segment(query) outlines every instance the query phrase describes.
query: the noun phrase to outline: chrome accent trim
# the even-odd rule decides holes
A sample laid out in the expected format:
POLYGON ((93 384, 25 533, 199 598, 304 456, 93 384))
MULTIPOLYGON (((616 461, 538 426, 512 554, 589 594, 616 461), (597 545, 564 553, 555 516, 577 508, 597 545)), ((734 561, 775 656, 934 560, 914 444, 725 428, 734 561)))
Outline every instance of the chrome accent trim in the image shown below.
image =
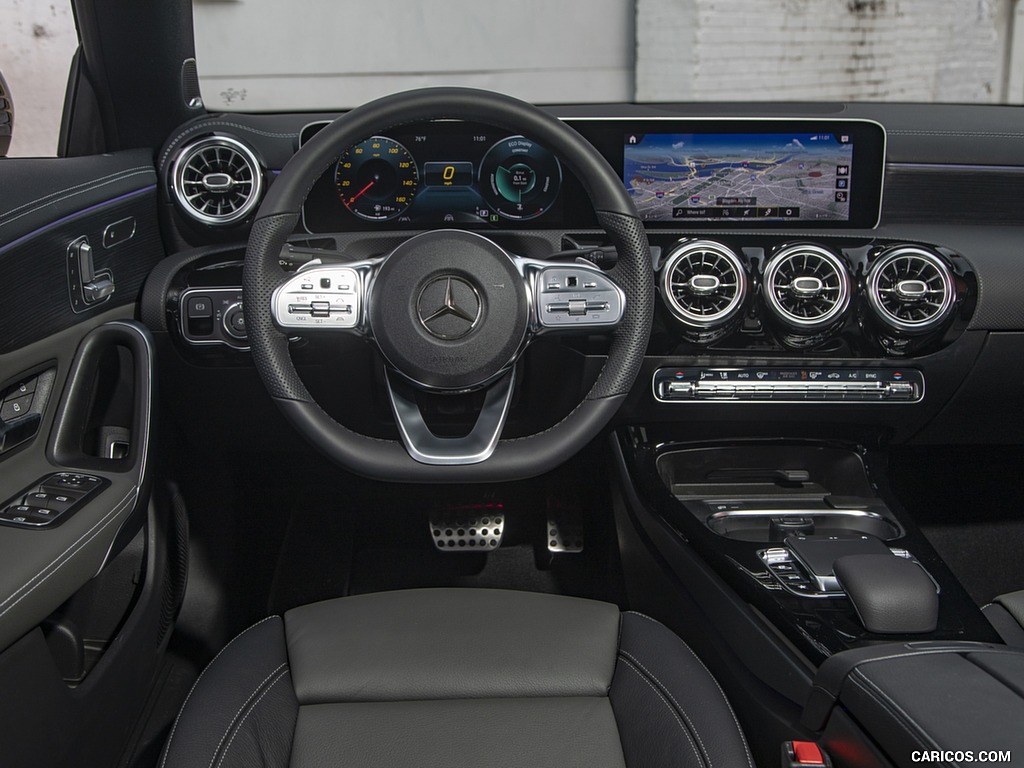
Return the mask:
MULTIPOLYGON (((842 260, 834 253, 820 246, 800 243, 786 246, 771 256, 764 270, 762 295, 766 304, 781 321, 800 330, 811 330, 824 328, 837 320, 848 308, 850 301, 850 275, 842 260), (830 268, 838 279, 838 295, 832 302, 831 308, 816 317, 810 318, 797 315, 784 305, 776 292, 780 290, 776 284, 777 275, 784 265, 801 256, 807 256, 819 259, 821 263, 830 268)), ((803 291, 795 285, 796 280, 806 276, 800 275, 794 281, 794 285, 787 287, 788 291, 800 298, 818 296, 828 289, 823 285, 814 292, 808 293, 803 291)))
MULTIPOLYGON (((668 309, 679 321, 688 326, 699 329, 707 329, 719 326, 729 321, 742 306, 747 296, 748 282, 746 272, 742 262, 735 252, 723 244, 710 240, 696 240, 682 243, 670 252, 663 264, 660 283, 662 294, 668 309), (681 262, 691 255, 702 251, 706 251, 723 260, 736 276, 735 293, 725 308, 710 315, 699 314, 683 306, 674 291, 672 277, 681 262)), ((709 290, 704 288, 692 290, 696 295, 704 296, 710 295, 719 290, 720 284, 709 290)), ((693 275, 688 282, 692 285, 694 280, 705 275, 693 275)))
MULTIPOLYGON (((242 294, 242 286, 235 287, 220 287, 212 288, 194 287, 186 289, 178 296, 178 329, 185 343, 196 346, 215 345, 222 345, 240 351, 250 351, 250 345, 239 343, 233 343, 223 339, 195 339, 189 338, 186 332, 187 316, 187 300, 194 295, 210 295, 227 294, 232 297, 242 294)), ((218 321, 215 314, 212 320, 218 321)))
MULTIPOLYGON (((830 590, 822 584, 822 580, 817 577, 798 560, 787 547, 773 547, 757 551, 757 556, 765 565, 770 575, 773 584, 780 585, 786 592, 799 597, 818 599, 845 598, 847 594, 838 588, 838 582, 835 582, 834 589, 830 590), (818 591, 801 592, 790 587, 788 583, 781 579, 770 569, 771 564, 794 563, 803 569, 811 584, 817 587, 818 591)), ((831 581, 835 581, 833 576, 831 581)))
POLYGON ((361 332, 365 317, 364 284, 365 270, 374 265, 369 262, 356 264, 334 265, 319 265, 299 271, 280 284, 272 293, 270 310, 273 321, 281 329, 309 331, 337 330, 361 332), (314 303, 327 305, 327 316, 322 316, 314 313, 314 303), (320 286, 320 280, 330 280, 330 288, 324 288, 320 286), (309 313, 294 309, 299 306, 308 307, 309 313))
POLYGON ((841 517, 846 516, 858 518, 868 518, 881 520, 888 523, 890 519, 878 513, 865 510, 841 510, 828 508, 814 509, 766 509, 732 510, 713 513, 707 517, 707 522, 716 521, 736 517, 834 517, 841 517))
POLYGON ((469 434, 460 438, 439 438, 429 430, 416 403, 399 393, 391 379, 391 371, 385 370, 389 398, 402 441, 411 458, 422 464, 447 466, 476 464, 485 461, 495 452, 511 403, 513 389, 514 371, 511 371, 491 385, 486 394, 484 403, 476 422, 469 434))
POLYGON ((527 292, 531 299, 529 331, 528 337, 554 331, 610 330, 620 323, 625 310, 626 298, 624 291, 598 267, 578 260, 570 265, 564 263, 529 259, 513 256, 514 261, 527 286, 527 292), (580 306, 584 309, 583 315, 576 312, 580 306))
MULTIPOLYGON (((765 406, 774 404, 823 405, 831 406, 840 405, 909 405, 921 403, 925 399, 926 383, 922 378, 920 397, 909 399, 893 399, 884 397, 874 400, 786 399, 773 396, 781 389, 788 389, 792 392, 804 392, 809 386, 802 382, 774 382, 764 385, 761 391, 773 393, 771 398, 729 399, 722 397, 697 397, 700 390, 700 382, 681 382, 689 385, 689 390, 695 395, 690 398, 665 398, 658 390, 656 377, 652 375, 651 382, 651 390, 656 401, 663 404, 707 404, 736 406, 743 405, 765 406)), ((888 382, 875 382, 865 386, 856 387, 860 391, 886 391, 884 385, 888 382)), ((844 382, 844 387, 854 383, 844 382)), ((735 387, 744 385, 731 384, 735 387)))
MULTIPOLYGON (((253 150, 241 141, 225 134, 211 134, 179 148, 171 173, 171 190, 180 210, 183 214, 196 221, 211 226, 220 226, 235 223, 247 217, 259 204, 263 190, 263 169, 253 150), (184 188, 184 174, 194 159, 211 149, 224 149, 239 156, 248 167, 252 177, 250 190, 245 200, 235 210, 223 215, 205 213, 192 204, 184 188)), ((202 180, 196 183, 202 184, 205 192, 216 191, 202 180)), ((232 178, 231 188, 238 184, 238 180, 232 178)))
POLYGON ((134 216, 128 216, 106 226, 101 237, 101 242, 106 250, 132 239, 137 231, 137 218, 134 216), (132 225, 131 231, 125 238, 112 245, 108 245, 108 234, 113 228, 130 220, 132 225))
MULTIPOLYGON (((866 284, 868 302, 876 315, 882 322, 895 329, 910 332, 921 332, 937 325, 947 318, 954 304, 956 295, 952 272, 948 265, 937 255, 920 247, 906 245, 884 250, 868 272, 866 284), (941 280, 943 296, 938 308, 928 317, 921 320, 905 320, 893 314, 882 304, 880 281, 885 270, 902 259, 911 260, 915 259, 925 263, 935 271, 935 276, 941 280)), ((900 281, 925 283, 925 292, 921 293, 922 298, 927 293, 927 281, 916 279, 900 281)))
POLYGON ((423 286, 417 299, 417 317, 421 325, 431 336, 444 340, 454 340, 466 336, 479 324, 483 307, 479 291, 468 281, 451 273, 434 278, 423 286), (460 333, 449 334, 436 331, 431 327, 432 322, 447 316, 453 316, 467 323, 465 329, 460 333), (423 296, 431 286, 445 280, 445 291, 442 304, 423 309, 423 296), (453 281, 468 288, 471 292, 476 305, 474 311, 459 304, 453 291, 453 281))

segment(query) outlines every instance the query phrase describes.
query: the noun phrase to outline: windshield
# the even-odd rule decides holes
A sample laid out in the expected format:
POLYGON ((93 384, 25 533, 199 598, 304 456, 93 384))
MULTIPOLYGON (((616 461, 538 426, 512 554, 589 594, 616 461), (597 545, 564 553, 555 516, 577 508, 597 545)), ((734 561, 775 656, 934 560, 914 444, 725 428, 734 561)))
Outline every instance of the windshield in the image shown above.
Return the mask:
POLYGON ((558 0, 522 0, 514 4, 482 0, 380 0, 362 4, 347 0, 309 0, 301 5, 267 0, 216 2, 197 0, 195 7, 196 47, 202 94, 208 110, 289 111, 345 109, 387 93, 428 85, 468 85, 505 92, 539 104, 641 101, 886 101, 972 103, 1019 103, 1024 100, 1024 2, 1013 0, 782 0, 754 3, 744 0, 558 0))

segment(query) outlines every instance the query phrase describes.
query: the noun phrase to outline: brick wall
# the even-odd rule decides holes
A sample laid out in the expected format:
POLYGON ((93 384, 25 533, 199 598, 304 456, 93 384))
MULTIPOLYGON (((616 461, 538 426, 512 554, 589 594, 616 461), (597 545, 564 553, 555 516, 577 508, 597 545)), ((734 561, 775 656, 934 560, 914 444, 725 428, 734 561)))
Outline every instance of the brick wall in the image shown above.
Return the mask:
POLYGON ((1011 0, 637 0, 636 96, 638 100, 844 100, 996 102, 1004 100, 1003 81, 1011 0))

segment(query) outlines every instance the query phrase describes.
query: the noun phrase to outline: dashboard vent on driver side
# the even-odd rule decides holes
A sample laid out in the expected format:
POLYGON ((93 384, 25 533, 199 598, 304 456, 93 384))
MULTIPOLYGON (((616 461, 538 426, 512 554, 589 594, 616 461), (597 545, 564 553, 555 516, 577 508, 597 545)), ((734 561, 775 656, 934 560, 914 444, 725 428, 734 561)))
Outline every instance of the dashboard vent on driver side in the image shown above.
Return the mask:
POLYGON ((772 257, 765 268, 763 291, 766 304, 775 315, 788 326, 807 331, 825 328, 840 318, 849 305, 850 295, 849 275, 841 260, 833 253, 819 246, 801 244, 786 247, 772 257))
POLYGON ((898 246, 882 253, 869 272, 867 280, 868 301, 880 320, 892 328, 909 334, 927 332, 947 318, 954 304, 955 294, 952 271, 937 254, 916 246, 898 246))
POLYGON ((218 226, 238 222, 250 214, 259 203, 263 185, 263 173, 259 162, 251 149, 236 139, 222 135, 211 135, 187 145, 179 151, 172 170, 172 190, 179 205, 186 215, 204 224, 218 226))
POLYGON ((673 315, 686 326, 698 329, 708 329, 720 327, 736 317, 741 309, 746 296, 747 280, 743 264, 734 252, 720 243, 698 240, 682 244, 670 253, 662 270, 661 287, 667 306, 673 315))

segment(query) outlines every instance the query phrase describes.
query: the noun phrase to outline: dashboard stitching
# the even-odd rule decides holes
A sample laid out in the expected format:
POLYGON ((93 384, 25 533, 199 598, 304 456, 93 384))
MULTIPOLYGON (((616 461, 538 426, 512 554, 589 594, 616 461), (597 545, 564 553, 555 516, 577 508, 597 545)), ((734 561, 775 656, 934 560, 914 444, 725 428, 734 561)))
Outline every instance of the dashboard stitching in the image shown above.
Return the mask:
POLYGON ((5 605, 22 592, 20 597, 0 612, 0 619, 70 560, 72 556, 83 548, 94 539, 129 505, 137 498, 137 488, 133 488, 131 492, 120 501, 114 508, 98 521, 77 540, 21 587, 5 599, 0 605, 5 605))
POLYGON ((60 200, 72 197, 130 177, 154 172, 151 166, 141 166, 136 168, 123 170, 106 176, 57 191, 31 201, 15 208, 0 216, 0 228, 22 217, 60 200), (12 215, 22 210, 16 217, 12 215))
POLYGON ((271 138, 296 138, 300 135, 296 132, 292 133, 274 133, 248 127, 239 123, 221 120, 215 120, 191 126, 177 135, 167 146, 160 159, 160 165, 164 164, 171 151, 180 140, 193 133, 215 125, 232 127, 255 134, 271 138))

